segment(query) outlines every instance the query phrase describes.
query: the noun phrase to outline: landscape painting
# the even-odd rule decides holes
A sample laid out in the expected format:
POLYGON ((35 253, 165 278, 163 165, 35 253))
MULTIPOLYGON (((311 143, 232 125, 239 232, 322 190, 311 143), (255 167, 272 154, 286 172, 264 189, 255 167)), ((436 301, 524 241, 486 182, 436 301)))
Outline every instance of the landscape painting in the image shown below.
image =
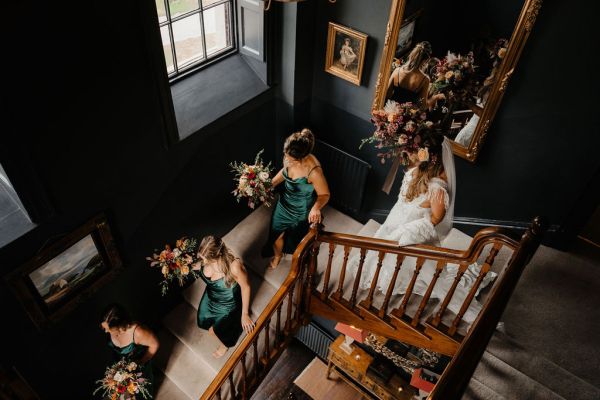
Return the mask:
POLYGON ((73 245, 60 254, 31 273, 30 277, 39 294, 50 309, 96 274, 100 273, 107 268, 90 234, 73 245))
POLYGON ((123 265, 105 215, 101 213, 48 246, 43 245, 41 250, 29 261, 5 276, 6 281, 37 327, 41 329, 62 318, 109 281, 121 270, 123 265))

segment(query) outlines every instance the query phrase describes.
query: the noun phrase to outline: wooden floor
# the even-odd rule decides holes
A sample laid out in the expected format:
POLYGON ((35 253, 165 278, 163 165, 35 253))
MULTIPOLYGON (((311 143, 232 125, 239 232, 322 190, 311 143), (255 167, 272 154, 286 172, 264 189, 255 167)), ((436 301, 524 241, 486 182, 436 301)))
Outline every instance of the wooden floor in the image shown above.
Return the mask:
POLYGON ((301 343, 294 339, 265 378, 253 396, 251 400, 310 400, 310 397, 306 395, 299 389, 295 386, 293 382, 296 378, 314 358, 315 354, 301 343))

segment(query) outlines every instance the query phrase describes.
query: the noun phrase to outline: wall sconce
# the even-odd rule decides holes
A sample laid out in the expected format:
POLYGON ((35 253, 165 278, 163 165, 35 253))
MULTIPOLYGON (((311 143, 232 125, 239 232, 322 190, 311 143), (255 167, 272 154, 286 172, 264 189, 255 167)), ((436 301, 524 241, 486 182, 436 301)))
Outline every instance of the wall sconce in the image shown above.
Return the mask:
MULTIPOLYGON (((295 3, 303 1, 306 1, 304 0, 273 0, 275 1, 285 3, 295 3)), ((265 11, 268 11, 270 8, 272 0, 265 0, 265 11)), ((330 4, 331 3, 334 3, 338 0, 328 0, 330 4)))
POLYGON ((353 326, 342 323, 337 323, 334 329, 345 335, 345 339, 344 343, 340 345, 340 348, 348 354, 352 353, 353 349, 351 345, 354 340, 360 343, 363 343, 368 334, 368 332, 364 330, 357 328, 353 326))

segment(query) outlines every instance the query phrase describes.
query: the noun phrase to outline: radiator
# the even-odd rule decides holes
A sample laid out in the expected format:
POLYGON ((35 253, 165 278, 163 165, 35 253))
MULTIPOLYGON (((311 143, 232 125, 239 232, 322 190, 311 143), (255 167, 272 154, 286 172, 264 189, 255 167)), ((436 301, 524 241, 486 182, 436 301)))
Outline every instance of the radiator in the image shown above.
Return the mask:
POLYGON ((358 214, 360 211, 366 186, 367 178, 371 166, 366 162, 343 151, 327 143, 317 140, 314 153, 322 165, 331 193, 330 204, 340 211, 352 214, 358 214))
POLYGON ((305 326, 302 326, 296 334, 295 337, 307 347, 315 353, 320 359, 326 360, 329 347, 334 340, 328 333, 313 322, 312 322, 305 326))

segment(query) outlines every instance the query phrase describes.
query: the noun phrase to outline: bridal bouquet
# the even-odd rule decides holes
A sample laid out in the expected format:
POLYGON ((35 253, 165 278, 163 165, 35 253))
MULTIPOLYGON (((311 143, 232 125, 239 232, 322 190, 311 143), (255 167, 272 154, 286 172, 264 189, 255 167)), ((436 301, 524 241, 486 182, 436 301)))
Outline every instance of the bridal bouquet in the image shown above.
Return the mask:
POLYGON ((360 148, 367 143, 375 143, 375 147, 381 151, 377 155, 380 159, 382 164, 387 160, 400 154, 402 163, 406 166, 409 162, 407 154, 419 152, 421 140, 421 132, 433 126, 432 122, 427 120, 427 114, 412 103, 409 102, 400 104, 392 100, 388 100, 383 110, 377 110, 373 111, 371 120, 376 129, 372 136, 362 140, 360 148))
POLYGON ((476 82, 473 82, 475 77, 475 69, 473 53, 469 52, 466 56, 458 55, 448 51, 447 55, 436 63, 432 70, 432 78, 431 93, 444 93, 451 98, 459 99, 464 101, 470 100, 476 91, 476 82))
POLYGON ((113 365, 107 368, 103 379, 96 381, 99 386, 93 393, 94 395, 101 390, 104 398, 108 398, 112 400, 134 400, 140 396, 145 399, 152 398, 148 389, 150 382, 145 379, 137 363, 122 359, 113 365))
POLYGON ((195 256, 198 244, 196 239, 184 237, 176 241, 175 247, 172 248, 170 245, 165 245, 165 249, 159 253, 155 253, 150 257, 145 258, 150 262, 150 266, 160 268, 163 278, 161 285, 161 291, 163 296, 167 293, 169 284, 172 280, 177 280, 181 287, 190 276, 197 278, 197 273, 192 270, 192 264, 196 261, 195 256))
POLYGON ((260 157, 264 150, 261 150, 256 156, 252 166, 245 163, 232 162, 230 166, 235 174, 234 180, 237 184, 236 188, 232 191, 238 202, 243 198, 247 198, 249 207, 252 209, 263 202, 266 206, 270 206, 274 197, 273 193, 272 180, 271 176, 272 172, 271 161, 266 166, 260 157))

